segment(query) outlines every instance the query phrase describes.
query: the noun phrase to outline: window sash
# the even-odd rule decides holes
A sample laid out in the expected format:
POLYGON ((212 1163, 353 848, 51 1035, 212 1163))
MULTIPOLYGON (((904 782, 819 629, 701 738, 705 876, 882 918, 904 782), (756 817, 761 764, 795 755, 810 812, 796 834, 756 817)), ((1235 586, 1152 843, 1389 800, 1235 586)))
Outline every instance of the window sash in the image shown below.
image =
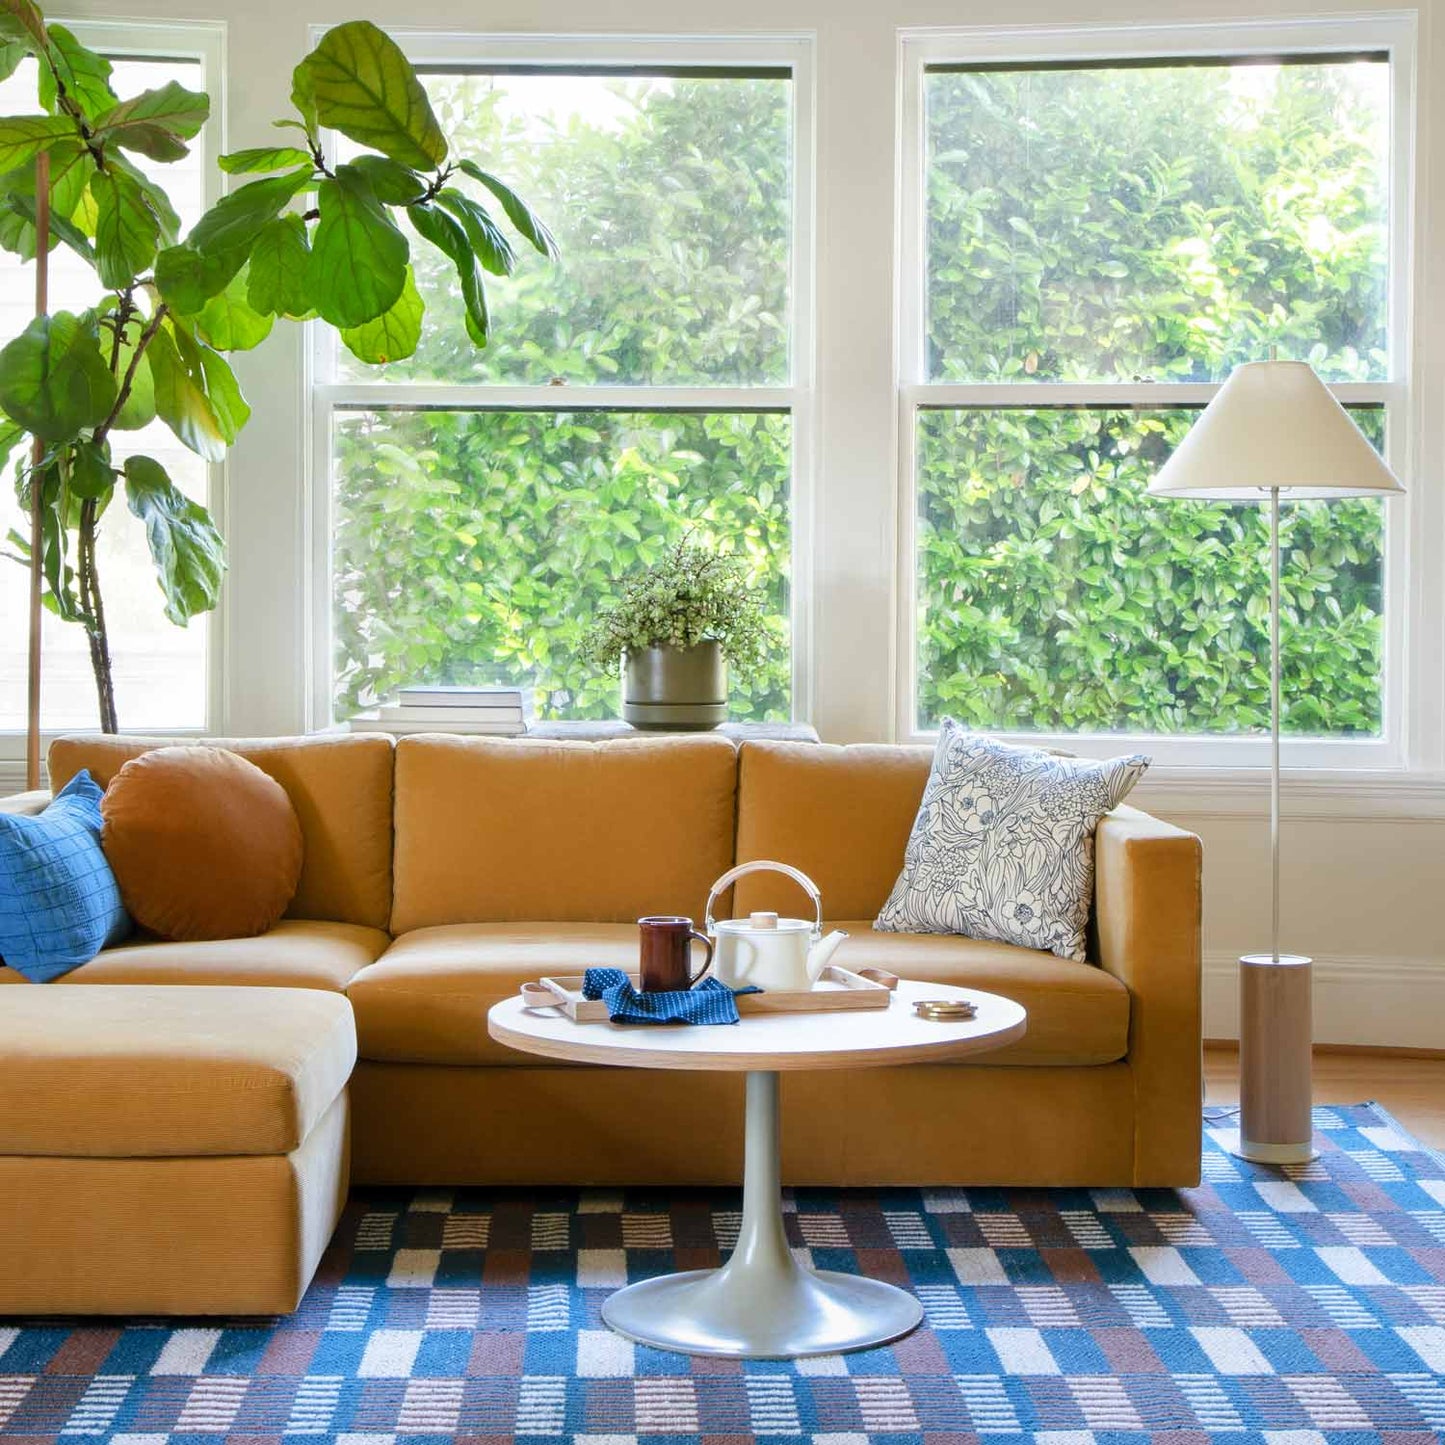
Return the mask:
MULTIPOLYGON (((186 60, 200 63, 201 87, 212 99, 211 116, 197 140, 201 162, 203 206, 210 207, 222 193, 218 159, 226 150, 226 23, 207 21, 138 21, 76 18, 65 22, 83 44, 108 58, 130 60, 186 60)), ((227 606, 227 593, 224 587, 217 607, 191 625, 206 627, 205 719, 200 727, 165 729, 166 735, 181 737, 203 736, 225 730, 227 606)), ((226 536, 227 463, 208 465, 207 506, 224 540, 226 536)), ((0 765, 25 757, 25 734, 20 731, 0 731, 0 765)), ((45 743, 68 729, 42 728, 42 760, 45 743)))
MULTIPOLYGON (((1386 412, 1386 459, 1397 472, 1406 469, 1415 402, 1408 380, 1413 177, 1414 23, 1410 17, 1389 15, 1336 21, 1189 23, 1144 28, 1107 25, 1010 29, 907 30, 902 37, 898 320, 899 326, 897 584, 894 729, 898 739, 929 743, 938 733, 918 725, 917 418, 920 410, 938 408, 1044 409, 1054 406, 1151 409, 1208 404, 1222 382, 953 383, 928 381, 925 352, 927 317, 925 75, 933 67, 1061 66, 1127 61, 1337 58, 1343 52, 1388 53, 1391 62, 1388 324, 1389 380, 1330 386, 1340 403, 1379 403, 1386 412)), ((1372 739, 1282 738, 1282 751, 1291 766, 1341 770, 1398 768, 1404 765, 1408 688, 1406 579, 1411 507, 1409 491, 1386 508, 1381 735, 1372 739)), ((1177 767, 1266 767, 1270 758, 1268 737, 1061 732, 1010 732, 1010 740, 1104 756, 1135 746, 1151 753, 1159 764, 1177 767)))
MULTIPOLYGON (((723 413, 756 412, 786 413, 791 418, 790 533, 790 623, 793 717, 812 715, 812 585, 814 322, 814 45, 811 37, 790 35, 668 38, 601 36, 552 37, 388 30, 422 72, 515 71, 646 73, 703 72, 741 77, 788 72, 792 87, 792 186, 789 294, 789 380, 783 385, 738 386, 627 384, 514 385, 483 382, 464 384, 336 381, 336 336, 327 328, 309 324, 308 450, 307 728, 333 727, 332 520, 332 425, 336 414, 359 410, 583 411, 723 413)), ((313 45, 328 27, 312 26, 313 45)))

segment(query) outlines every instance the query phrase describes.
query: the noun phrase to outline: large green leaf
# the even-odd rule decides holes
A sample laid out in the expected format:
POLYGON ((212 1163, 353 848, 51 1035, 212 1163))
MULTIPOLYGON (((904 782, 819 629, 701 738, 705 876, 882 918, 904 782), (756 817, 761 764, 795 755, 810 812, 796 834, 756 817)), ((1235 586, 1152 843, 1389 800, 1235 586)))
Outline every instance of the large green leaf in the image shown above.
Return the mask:
POLYGON ((154 262, 160 237, 160 223, 136 183, 118 169, 94 173, 89 184, 97 209, 95 243, 96 267, 103 285, 115 291, 125 287, 154 262))
POLYGON ((277 216, 284 207, 307 186, 311 178, 309 159, 306 168, 247 183, 221 199, 205 213, 187 237, 186 244, 196 250, 208 254, 216 254, 248 248, 265 225, 277 216))
POLYGON ((465 326, 469 337, 479 348, 487 345, 489 319, 484 287, 470 243, 462 226, 450 215, 430 205, 415 205, 408 208, 407 215, 420 235, 444 253, 453 263, 457 271, 464 304, 465 326))
POLYGON ((250 418, 251 410, 242 393, 237 379, 226 358, 210 348, 197 344, 196 357, 200 366, 210 406, 228 444, 233 443, 250 418))
POLYGON ((23 45, 31 54, 44 55, 48 37, 45 23, 39 7, 30 0, 0 0, 0 38, 6 42, 23 45))
POLYGON ((46 464, 28 473, 26 489, 22 502, 28 504, 29 488, 38 488, 41 500, 41 562, 47 590, 45 602, 49 610, 69 622, 85 621, 85 617, 74 588, 75 575, 67 560, 68 529, 78 508, 70 494, 57 458, 52 457, 46 464))
POLYGON ((119 152, 112 151, 107 155, 106 164, 110 169, 117 170, 128 176, 136 184, 160 223, 162 245, 174 244, 179 234, 181 222, 168 196, 162 187, 119 152))
POLYGON ((0 41, 0 80, 7 79, 13 74, 23 60, 31 53, 28 46, 15 41, 0 41))
POLYGON ((85 47, 66 26, 55 23, 49 26, 48 64, 42 63, 39 70, 38 92, 41 103, 49 110, 55 110, 58 82, 90 121, 116 105, 117 98, 109 85, 112 69, 110 61, 85 47))
POLYGON ((230 174, 267 173, 292 170, 313 164, 310 153, 290 145, 245 149, 221 156, 218 162, 222 170, 230 174))
POLYGON ((550 258, 558 256, 557 244, 550 230, 521 198, 496 176, 484 170, 468 158, 456 163, 461 171, 484 186, 496 196, 509 219, 521 235, 540 252, 550 258))
POLYGON ((321 125, 332 127, 358 143, 412 168, 423 169, 443 164, 448 147, 420 81, 400 48, 379 28, 367 21, 353 21, 331 29, 299 67, 292 95, 305 116, 307 103, 314 106, 314 116, 321 125))
POLYGON ((426 183, 412 169, 384 156, 364 154, 337 170, 351 169, 359 172, 366 178, 378 200, 388 205, 407 205, 417 202, 426 192, 426 183))
POLYGON ((380 316, 394 305, 405 286, 409 245, 360 173, 352 171, 322 183, 319 189, 320 219, 313 240, 306 281, 307 293, 321 317, 337 327, 357 327, 380 316))
POLYGON ((52 217, 59 215, 68 220, 74 218, 86 195, 90 179, 96 172, 96 164, 90 151, 77 141, 60 143, 50 150, 50 178, 52 217))
POLYGON ((222 351, 245 351, 259 345, 269 335, 273 325, 273 316, 254 310, 247 300, 247 278, 244 270, 234 278, 223 291, 210 299, 194 319, 195 332, 210 346, 222 351))
POLYGON ((484 269, 496 275, 509 275, 515 266, 515 254, 510 243, 483 207, 459 191, 447 187, 436 196, 436 203, 448 212, 461 224, 471 248, 484 269))
POLYGON ((82 318, 63 311, 35 318, 18 337, 0 351, 0 408, 32 434, 52 442, 65 441, 102 422, 116 399, 116 384, 100 348, 98 328, 94 317, 82 318))
MULTIPOLYGON (((94 212, 85 191, 96 166, 78 140, 63 140, 50 149, 51 204, 50 229, 51 249, 63 242, 90 264, 95 264, 90 238, 72 219, 81 211, 94 212)), ((0 247, 27 260, 34 258, 36 241, 35 166, 31 162, 0 178, 0 247)))
POLYGON ((7 462, 11 453, 28 435, 23 427, 6 417, 0 417, 0 468, 7 462))
POLYGON ((213 403, 203 358, 205 352, 182 330, 163 323, 147 349, 154 379, 157 414, 184 444, 210 462, 221 461, 238 430, 228 409, 231 398, 227 395, 213 403))
POLYGON ((109 445, 84 437, 69 449, 68 466, 68 484, 73 495, 82 500, 100 501, 107 499, 114 485, 117 474, 111 465, 109 445))
POLYGON ((163 249, 157 257, 154 273, 156 285, 171 310, 183 315, 192 315, 202 310, 210 298, 224 289, 246 262, 245 248, 204 256, 187 244, 163 249))
POLYGON ((11 171, 26 163, 61 140, 75 136, 75 124, 68 116, 26 115, 0 118, 0 172, 11 171))
POLYGON ((274 121, 273 126, 277 128, 293 128, 302 131, 313 146, 317 143, 320 131, 317 115, 313 73, 312 68, 303 61, 293 71, 291 98, 293 104, 302 118, 300 122, 284 119, 274 121))
POLYGON ((413 354, 419 342, 425 307, 416 287, 412 270, 408 265, 404 289, 400 297, 386 313, 357 328, 343 328, 340 332, 341 340, 357 358, 368 364, 380 364, 405 358, 413 354))
POLYGON ((168 81, 164 86, 143 92, 114 106, 96 119, 95 131, 98 139, 110 141, 159 161, 168 162, 183 158, 189 152, 183 142, 195 136, 209 115, 210 99, 204 93, 190 91, 175 81, 168 81))
MULTIPOLYGON (((156 411, 154 380, 147 349, 136 362, 128 395, 116 415, 113 425, 114 429, 125 431, 141 429, 155 419, 156 411)), ((126 375, 134 357, 145 323, 144 318, 135 318, 127 327, 118 355, 116 373, 121 379, 126 375)))
POLYGON ((198 313, 209 299, 223 291, 241 269, 259 235, 309 182, 309 169, 251 182, 220 200, 198 222, 183 245, 162 251, 157 259, 155 278, 165 300, 182 315, 198 313))
POLYGON ((159 462, 145 455, 129 456, 124 465, 127 507, 145 524, 149 548, 166 603, 165 612, 169 621, 184 626, 194 616, 216 607, 226 567, 225 545, 208 511, 178 489, 159 462))
POLYGON ((299 216, 293 214, 274 219, 260 232, 252 249, 249 268, 247 300, 256 312, 297 318, 312 310, 306 283, 310 248, 304 223, 299 216))

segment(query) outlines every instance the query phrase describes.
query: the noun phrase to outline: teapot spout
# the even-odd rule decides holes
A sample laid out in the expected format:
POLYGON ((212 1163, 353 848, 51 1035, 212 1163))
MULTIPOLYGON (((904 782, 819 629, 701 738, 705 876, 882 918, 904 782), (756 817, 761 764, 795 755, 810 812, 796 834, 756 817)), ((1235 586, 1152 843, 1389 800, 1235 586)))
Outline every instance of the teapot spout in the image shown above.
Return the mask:
POLYGON ((836 930, 821 939, 808 952, 807 969, 810 982, 816 982, 824 969, 830 962, 837 948, 850 935, 840 930, 836 930))

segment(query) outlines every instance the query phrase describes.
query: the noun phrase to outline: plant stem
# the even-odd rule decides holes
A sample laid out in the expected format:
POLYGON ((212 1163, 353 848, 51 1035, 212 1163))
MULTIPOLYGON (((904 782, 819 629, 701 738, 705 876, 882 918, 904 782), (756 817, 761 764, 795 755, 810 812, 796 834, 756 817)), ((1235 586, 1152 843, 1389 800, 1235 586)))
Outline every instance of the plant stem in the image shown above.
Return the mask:
POLYGON ((96 531, 98 508, 95 500, 85 500, 81 506, 77 560, 77 577, 98 701, 101 731, 112 735, 118 731, 112 668, 105 615, 96 562, 96 531))
MULTIPOLYGON (((94 433, 94 439, 98 444, 104 442, 130 395, 141 358, 157 332, 163 319, 167 313, 167 306, 163 303, 158 306, 154 315, 141 334, 127 367, 124 376, 120 378, 115 402, 104 420, 94 433)), ((123 327, 118 327, 116 332, 117 340, 113 351, 118 359, 119 341, 123 327)))

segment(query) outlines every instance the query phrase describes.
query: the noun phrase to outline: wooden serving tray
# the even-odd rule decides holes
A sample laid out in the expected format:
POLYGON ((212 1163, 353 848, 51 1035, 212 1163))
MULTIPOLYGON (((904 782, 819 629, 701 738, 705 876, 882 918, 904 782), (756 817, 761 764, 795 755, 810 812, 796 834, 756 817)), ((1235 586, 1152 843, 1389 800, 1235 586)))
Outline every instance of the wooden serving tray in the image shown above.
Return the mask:
MULTIPOLYGON (((824 967, 815 986, 809 990, 763 992, 736 996, 739 1015, 793 1012, 813 1012, 887 1008, 899 978, 881 969, 869 968, 855 972, 833 964, 824 967)), ((587 1000, 582 993, 583 978, 576 976, 554 978, 548 977, 521 986, 521 995, 528 1008, 557 1008, 575 1023, 605 1021, 609 1015, 605 1000, 587 1000)), ((636 986, 637 974, 630 977, 636 986)))

